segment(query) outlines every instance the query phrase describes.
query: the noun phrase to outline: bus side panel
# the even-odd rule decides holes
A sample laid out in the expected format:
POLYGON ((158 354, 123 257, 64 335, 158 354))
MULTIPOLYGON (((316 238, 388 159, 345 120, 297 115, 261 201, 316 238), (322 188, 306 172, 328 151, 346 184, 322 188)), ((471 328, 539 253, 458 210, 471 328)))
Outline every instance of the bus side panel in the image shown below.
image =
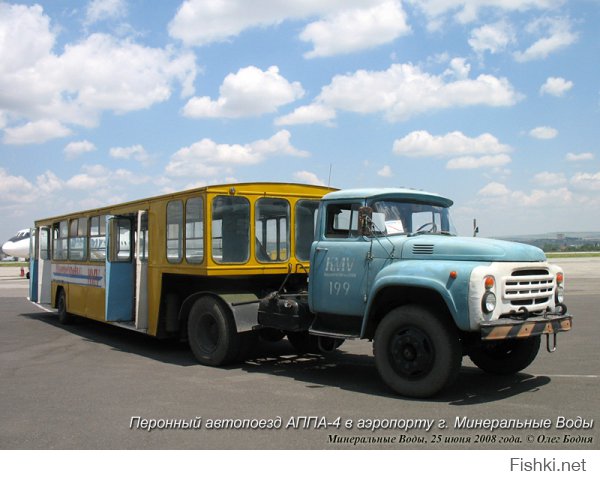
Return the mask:
POLYGON ((158 331, 158 322, 161 300, 161 289, 162 281, 159 267, 158 269, 149 265, 148 269, 147 284, 148 310, 148 328, 147 332, 149 335, 156 336, 158 331))
POLYGON ((88 318, 101 321, 105 321, 105 289, 97 287, 87 287, 86 295, 87 295, 85 310, 84 316, 88 318))
POLYGON ((82 316, 86 316, 87 293, 90 287, 83 286, 74 284, 69 284, 66 290, 67 296, 67 305, 69 313, 71 313, 82 316))

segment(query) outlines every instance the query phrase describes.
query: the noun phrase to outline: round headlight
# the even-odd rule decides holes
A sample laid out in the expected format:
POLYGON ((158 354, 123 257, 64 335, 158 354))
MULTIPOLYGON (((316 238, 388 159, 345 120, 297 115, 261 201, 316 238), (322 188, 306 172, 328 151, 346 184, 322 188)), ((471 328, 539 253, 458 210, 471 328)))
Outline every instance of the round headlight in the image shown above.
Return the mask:
POLYGON ((564 301, 564 286, 560 285, 558 285, 556 289, 555 298, 555 303, 560 304, 562 304, 564 301))
POLYGON ((496 297, 494 293, 488 291, 483 295, 482 302, 482 309, 484 313, 488 314, 494 311, 494 310, 496 306, 496 297))

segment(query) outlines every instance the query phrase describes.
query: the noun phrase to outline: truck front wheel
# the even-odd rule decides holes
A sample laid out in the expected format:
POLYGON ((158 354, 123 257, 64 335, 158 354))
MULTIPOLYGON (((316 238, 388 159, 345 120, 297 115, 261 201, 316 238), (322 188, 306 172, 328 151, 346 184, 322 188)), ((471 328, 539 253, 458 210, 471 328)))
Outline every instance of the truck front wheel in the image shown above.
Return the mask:
POLYGON ((474 364, 481 369, 489 373, 504 375, 513 374, 523 370, 533 362, 540 348, 540 336, 536 336, 523 339, 513 339, 498 341, 487 341, 479 343, 469 354, 469 357, 474 364))
POLYGON ((425 308, 413 305, 407 305, 392 310, 383 318, 375 333, 373 350, 377 369, 384 382, 397 393, 404 396, 421 398, 433 396, 455 380, 461 365, 462 351, 458 336, 447 323, 425 308))

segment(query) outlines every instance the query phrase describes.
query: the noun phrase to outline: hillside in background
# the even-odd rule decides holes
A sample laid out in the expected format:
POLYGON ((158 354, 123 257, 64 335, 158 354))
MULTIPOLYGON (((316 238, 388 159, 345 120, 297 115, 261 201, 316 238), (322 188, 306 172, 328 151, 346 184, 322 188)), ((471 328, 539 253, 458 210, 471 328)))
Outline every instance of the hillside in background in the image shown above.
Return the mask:
POLYGON ((600 251, 600 232, 556 232, 554 233, 523 235, 519 235, 507 237, 499 237, 499 239, 513 241, 533 245, 542 249, 547 252, 572 251, 600 251))

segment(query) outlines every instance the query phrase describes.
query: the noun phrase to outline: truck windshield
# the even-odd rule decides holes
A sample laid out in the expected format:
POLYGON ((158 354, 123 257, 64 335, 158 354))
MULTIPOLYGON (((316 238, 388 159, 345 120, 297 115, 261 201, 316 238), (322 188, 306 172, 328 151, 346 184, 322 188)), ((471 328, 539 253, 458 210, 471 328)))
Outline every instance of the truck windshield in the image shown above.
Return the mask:
POLYGON ((388 235, 406 235, 429 234, 456 235, 456 230, 450 218, 449 208, 436 205, 391 199, 371 201, 369 205, 373 210, 372 218, 375 234, 388 235))

